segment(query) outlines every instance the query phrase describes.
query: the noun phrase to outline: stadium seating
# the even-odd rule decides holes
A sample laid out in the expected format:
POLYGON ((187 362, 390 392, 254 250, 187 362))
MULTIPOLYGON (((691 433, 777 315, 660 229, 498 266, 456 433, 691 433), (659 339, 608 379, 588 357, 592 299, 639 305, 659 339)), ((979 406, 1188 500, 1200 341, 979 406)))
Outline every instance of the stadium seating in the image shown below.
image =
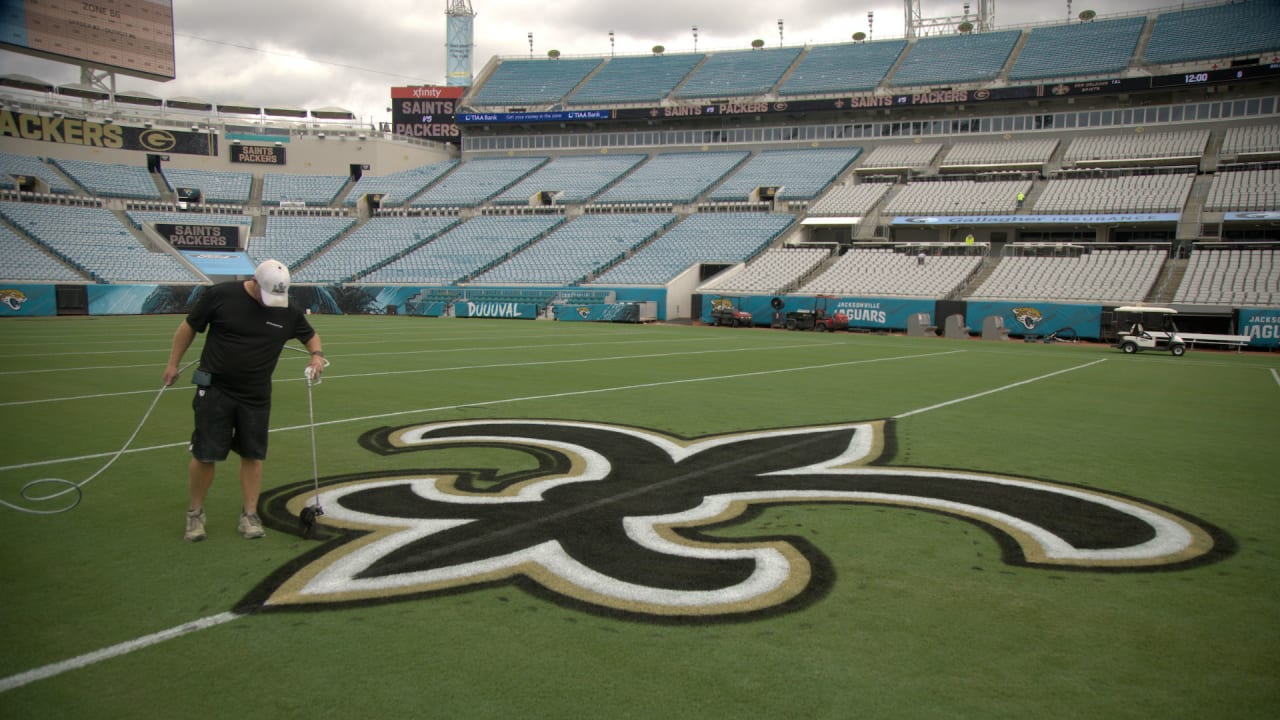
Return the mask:
POLYGON ((144 165, 128 165, 64 159, 51 159, 52 163, 69 176, 78 184, 94 195, 106 197, 134 198, 159 200, 161 196, 155 181, 144 165))
POLYGON ((596 204, 623 204, 628 203, 675 204, 692 203, 710 187, 722 179, 750 154, 746 151, 725 151, 723 152, 667 153, 657 154, 595 199, 596 204))
POLYGON ((1211 132, 1206 129, 1145 132, 1134 132, 1127 134, 1086 135, 1072 139, 1063 156, 1064 163, 1078 166, 1099 165, 1114 165, 1144 160, 1180 161, 1197 162, 1202 157, 1211 132))
POLYGON ((171 191, 181 187, 195 188, 200 190, 204 202, 236 204, 243 205, 248 203, 254 175, 247 172, 234 172, 165 168, 161 171, 171 191))
POLYGON ((1211 211, 1273 211, 1280 210, 1280 168, 1218 170, 1215 174, 1204 209, 1211 211))
POLYGON ((849 216, 858 217, 868 215, 887 193, 891 186, 887 183, 860 183, 834 186, 808 209, 808 215, 812 217, 833 216, 849 216))
POLYGON ((611 58, 575 92, 567 98, 565 104, 582 106, 587 105, 596 106, 626 103, 647 103, 656 104, 670 93, 686 75, 706 57, 701 54, 675 54, 671 55, 655 55, 611 58))
POLYGON ((779 88, 778 94, 782 96, 834 93, 863 92, 874 90, 884 79, 907 45, 906 40, 888 40, 868 43, 847 43, 812 47, 779 88))
POLYGON ((908 49, 906 58, 889 81, 895 86, 933 85, 976 82, 995 79, 1002 70, 1022 32, 1017 30, 920 38, 908 49))
POLYGON ((40 159, 35 157, 7 152, 0 152, 0 175, 9 181, 9 187, 13 188, 17 187, 13 179, 19 176, 30 176, 38 178, 46 184, 50 193, 61 194, 72 194, 77 192, 56 169, 40 159))
POLYGON ((261 237, 249 237, 246 251, 256 263, 269 259, 276 259, 292 269, 297 267, 305 260, 353 226, 356 221, 349 217, 306 217, 272 216, 267 219, 265 234, 261 237))
POLYGON ((397 284, 452 284, 461 281, 471 275, 482 272, 535 240, 565 220, 559 216, 485 216, 471 219, 450 229, 419 248, 405 253, 384 266, 380 266, 360 278, 362 282, 397 284))
POLYGON ((747 200, 752 191, 760 187, 778 187, 777 198, 789 200, 812 199, 819 194, 845 170, 861 153, 861 147, 791 150, 765 150, 760 152, 732 175, 710 195, 710 200, 740 201, 747 200))
POLYGON ((263 180, 261 201, 263 205, 279 205, 283 202, 302 202, 309 206, 327 206, 331 205, 348 181, 350 176, 307 175, 272 173, 264 173, 263 180))
POLYGON ((68 282, 83 282, 85 278, 58 260, 4 226, 0 226, 0 257, 4 257, 4 262, 0 264, 0 281, 13 282, 47 282, 51 283, 68 282))
POLYGON ((1034 213, 1179 213, 1186 203, 1195 178, 1190 172, 1173 174, 1135 175, 1113 177, 1059 178, 1050 180, 1035 203, 1034 213))
POLYGON ((591 284, 610 285, 636 285, 649 286, 666 284, 695 263, 706 263, 730 265, 746 261, 764 248, 794 222, 794 217, 787 213, 699 213, 690 216, 628 258, 597 277, 591 284))
POLYGON ((882 169, 919 170, 929 167, 944 146, 940 143, 911 143, 909 144, 890 144, 880 145, 871 150, 859 166, 859 172, 882 169))
POLYGON ((401 206, 424 189, 458 166, 459 160, 450 160, 382 176, 363 175, 348 192, 344 201, 345 206, 354 206, 360 198, 366 195, 382 195, 381 207, 401 206))
POLYGON ((758 96, 768 92, 779 80, 800 54, 802 48, 773 48, 758 50, 734 51, 709 54, 706 60, 677 90, 675 95, 680 98, 725 98, 758 96))
POLYGON ((110 211, 103 209, 5 202, 0 204, 0 215, 43 245, 63 261, 101 282, 147 282, 192 284, 204 281, 204 277, 196 274, 170 253, 148 250, 128 231, 110 211))
POLYGON ((1097 303, 1122 305, 1140 301, 1146 297, 1157 279, 1166 255, 1164 250, 1146 248, 1142 249, 1094 249, 1090 252, 1057 256, 1009 255, 1002 258, 988 277, 969 295, 968 300, 1024 300, 1097 303))
MULTIPOLYGON (((494 204, 530 204, 532 198, 542 193, 549 193, 549 204, 579 204, 587 201, 645 159, 644 155, 611 155, 588 155, 562 156, 543 165, 507 190, 493 198, 494 204)), ((539 204, 540 200, 535 198, 532 204, 539 204)))
POLYGON ((1236 160, 1247 160, 1256 158, 1280 156, 1280 124, 1267 124, 1263 125, 1232 126, 1226 129, 1220 155, 1236 160))
POLYGON ((638 213, 618 215, 591 215, 579 217, 558 227, 547 236, 488 271, 472 279, 470 284, 510 284, 569 285, 579 282, 648 240, 676 221, 677 216, 669 213, 638 213))
POLYGON ((471 103, 477 106, 535 106, 557 103, 602 63, 600 58, 560 59, 503 59, 476 93, 471 96, 471 103))
POLYGON ((475 207, 501 192, 547 161, 547 157, 512 157, 508 158, 486 158, 474 159, 462 164, 455 170, 410 202, 411 207, 475 207))
POLYGON ((1019 193, 1028 193, 1032 186, 1031 180, 1006 180, 981 182, 969 180, 948 180, 933 182, 914 182, 907 185, 886 204, 881 214, 899 216, 943 214, 958 215, 1010 214, 1016 209, 1016 198, 1019 193))
POLYGON ((1280 26, 1280 4, 1272 0, 1245 0, 1238 2, 1162 13, 1157 16, 1143 59, 1146 63, 1156 65, 1184 62, 1201 59, 1217 59, 1259 52, 1270 52, 1280 49, 1276 28, 1280 26))
POLYGON ((1009 79, 1017 81, 1120 72, 1129 66, 1146 23, 1146 17, 1132 17, 1109 20, 1040 27, 1031 30, 1009 74, 1009 79))
POLYGON ((960 287, 978 270, 983 258, 979 255, 930 254, 921 265, 918 258, 920 247, 880 248, 854 248, 847 252, 822 273, 802 286, 799 292, 808 293, 865 296, 920 297, 943 298, 960 287))
POLYGON ((1207 250, 1197 246, 1190 255, 1185 274, 1174 295, 1174 303, 1210 305, 1223 305, 1280 306, 1280 249, 1274 248, 1237 249, 1219 246, 1207 250))
POLYGON ((431 217, 388 218, 375 217, 293 272, 293 281, 301 283, 345 282, 382 265, 389 259, 405 253, 432 238, 459 221, 455 218, 431 217))
POLYGON ((699 289, 705 293, 779 294, 796 281, 811 272, 829 257, 829 251, 821 248, 769 248, 736 272, 722 278, 718 276, 699 289))
POLYGON ((1004 140, 978 141, 957 141, 947 152, 939 164, 942 169, 954 168, 1011 166, 1040 168, 1049 162, 1051 156, 1058 145, 1058 140, 1054 138, 1011 139, 1004 140))

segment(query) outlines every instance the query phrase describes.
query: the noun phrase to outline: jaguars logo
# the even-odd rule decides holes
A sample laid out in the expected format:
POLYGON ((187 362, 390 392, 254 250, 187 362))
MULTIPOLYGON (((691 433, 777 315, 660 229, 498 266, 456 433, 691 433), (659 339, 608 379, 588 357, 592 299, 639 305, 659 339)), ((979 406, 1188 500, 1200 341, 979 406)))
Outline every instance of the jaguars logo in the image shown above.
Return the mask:
POLYGON ((576 313, 584 320, 589 319, 591 311, 590 308, 581 306, 576 308, 576 313))
POLYGON ((733 301, 727 298, 717 298, 712 300, 712 307, 713 311, 725 311, 734 309, 733 301))
POLYGON ((0 289, 0 303, 14 311, 20 311, 22 306, 27 302, 28 298, 25 293, 17 289, 0 289))
POLYGON ((1033 307, 1016 307, 1012 311, 1016 320, 1028 330, 1034 330, 1044 318, 1041 311, 1033 307))
POLYGON ((749 531, 742 526, 771 506, 806 504, 865 505, 922 510, 955 517, 986 529, 1000 546, 1006 564, 1051 570, 1132 571, 1178 569, 1220 560, 1234 549, 1229 535, 1185 514, 1131 498, 1036 479, 959 470, 887 465, 895 446, 891 419, 685 438, 646 429, 589 422, 499 419, 431 423, 370 431, 360 441, 368 450, 405 460, 405 470, 338 476, 275 489, 262 496, 262 519, 280 531, 299 532, 299 517, 314 501, 321 503, 323 544, 277 571, 239 605, 260 610, 312 609, 398 599, 424 599, 506 584, 566 606, 597 613, 655 622, 745 620, 806 608, 840 581, 816 539, 774 531, 749 531), (477 448, 511 450, 526 458, 518 470, 432 465, 432 451, 443 450, 449 458, 477 448))

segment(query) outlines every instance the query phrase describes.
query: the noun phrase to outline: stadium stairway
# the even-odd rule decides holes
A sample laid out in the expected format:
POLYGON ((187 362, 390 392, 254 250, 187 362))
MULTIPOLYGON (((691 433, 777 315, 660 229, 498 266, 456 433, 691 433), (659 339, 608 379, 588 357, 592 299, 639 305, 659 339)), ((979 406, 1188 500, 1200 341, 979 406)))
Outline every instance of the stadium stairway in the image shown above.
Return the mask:
POLYGON ((918 38, 907 38, 907 44, 903 49, 896 60, 886 73, 884 77, 877 87, 877 90, 893 88, 893 78, 909 56, 918 41, 918 38))
POLYGON ((1142 60, 1145 54, 1154 30, 1155 24, 1155 16, 1148 16, 1143 29, 1141 33, 1129 66, 1128 71, 1133 72, 1138 71, 1142 69, 1142 60))
POLYGON ((1177 244, 1188 244, 1201 236, 1203 211, 1213 180, 1213 174, 1199 173, 1194 180, 1176 227, 1175 238, 1177 244))
POLYGON ((1009 55, 1004 66, 997 75, 996 82, 1003 84, 1007 83, 1009 74, 1012 70, 1023 48, 1027 42, 1030 36, 1030 30, 1023 30, 1019 38, 1016 42, 1009 55))
POLYGON ((677 98, 685 85, 693 78, 708 61, 711 54, 704 53, 701 58, 689 71, 666 95, 666 99, 677 98))
POLYGON ((894 184, 889 190, 862 220, 854 234, 854 240, 871 240, 877 238, 877 233, 879 229, 882 209, 891 201, 893 197, 906 187, 902 184, 894 184))
POLYGON ((1170 258, 1166 260, 1159 277, 1144 300, 1147 304, 1165 306, 1172 303, 1177 290, 1185 275, 1189 261, 1185 259, 1170 258))

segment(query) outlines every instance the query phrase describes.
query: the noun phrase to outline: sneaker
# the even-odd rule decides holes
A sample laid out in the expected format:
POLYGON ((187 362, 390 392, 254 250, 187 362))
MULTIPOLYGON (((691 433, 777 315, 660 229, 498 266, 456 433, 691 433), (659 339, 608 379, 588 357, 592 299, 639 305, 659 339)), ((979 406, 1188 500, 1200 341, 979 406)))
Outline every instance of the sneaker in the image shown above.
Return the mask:
POLYGON ((196 542, 204 540, 206 537, 205 526, 205 515, 203 509, 198 510, 188 510, 186 514, 186 528, 183 539, 188 542, 196 542))
POLYGON ((238 529, 244 538, 251 539, 262 538, 265 534, 258 516, 256 513, 241 513, 238 529))

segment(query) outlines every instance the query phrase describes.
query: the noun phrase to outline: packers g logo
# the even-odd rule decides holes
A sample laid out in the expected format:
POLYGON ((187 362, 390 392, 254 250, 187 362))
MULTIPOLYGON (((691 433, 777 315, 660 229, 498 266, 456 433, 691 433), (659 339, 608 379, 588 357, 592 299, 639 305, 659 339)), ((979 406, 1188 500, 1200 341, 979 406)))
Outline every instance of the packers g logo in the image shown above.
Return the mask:
POLYGON ((177 143, 175 136, 171 133, 167 131, 155 129, 150 129, 143 132, 139 137, 139 141, 146 149, 154 151, 167 151, 173 149, 177 143))
MULTIPOLYGON (((307 608, 394 598, 418 598, 507 582, 581 610, 655 621, 744 619, 802 608, 821 597, 838 580, 821 551, 807 539, 779 535, 725 539, 722 535, 767 506, 815 503, 866 504, 919 509, 954 516, 982 526, 999 541, 1005 563, 1038 568, 1126 571, 1179 568, 1219 560, 1233 548, 1229 536, 1184 514, 1128 498, 1033 479, 960 471, 878 465, 892 441, 892 420, 770 430, 687 439, 638 428, 585 422, 522 420, 478 420, 377 429, 360 440, 369 449, 420 464, 437 448, 497 447, 517 450, 533 460, 532 469, 504 474, 485 468, 436 468, 330 478, 322 484, 323 527, 331 541, 277 572, 242 602, 265 609, 307 608)), ((298 514, 313 498, 309 481, 263 495, 263 520, 277 529, 296 532, 298 514)))
POLYGON ((1043 319, 1042 312, 1033 307, 1017 307, 1012 310, 1012 312, 1019 323, 1029 330, 1034 330, 1043 319))

